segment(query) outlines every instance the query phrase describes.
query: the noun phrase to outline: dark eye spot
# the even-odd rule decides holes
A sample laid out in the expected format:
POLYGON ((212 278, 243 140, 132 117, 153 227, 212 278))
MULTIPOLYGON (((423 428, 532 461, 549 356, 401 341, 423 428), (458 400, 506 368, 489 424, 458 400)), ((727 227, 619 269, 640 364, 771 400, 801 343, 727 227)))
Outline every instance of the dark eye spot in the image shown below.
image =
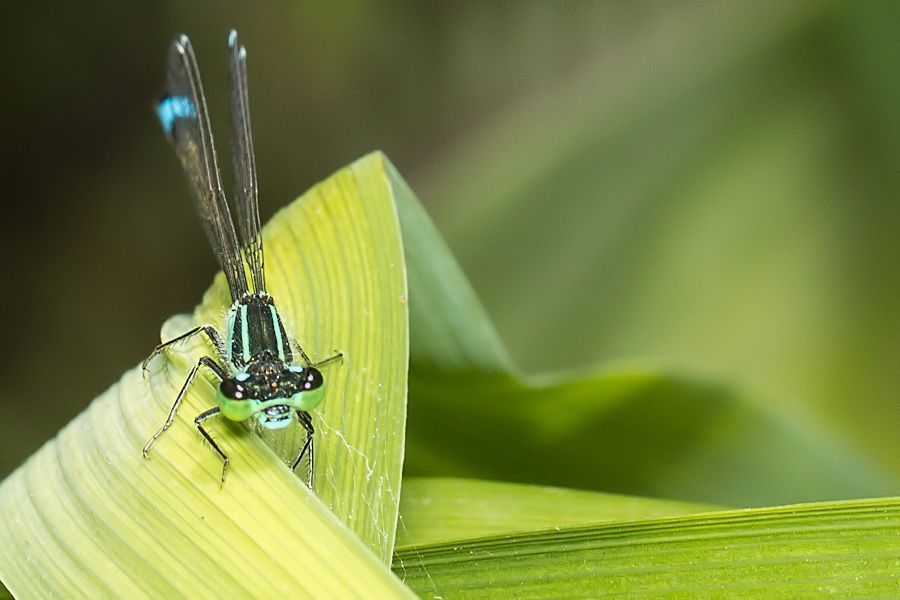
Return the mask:
POLYGON ((318 388, 322 386, 324 382, 321 372, 315 368, 311 367, 305 370, 305 375, 304 388, 308 390, 318 388))
POLYGON ((247 399, 247 389, 243 384, 232 378, 224 379, 220 385, 220 390, 225 397, 234 400, 242 400, 247 399))

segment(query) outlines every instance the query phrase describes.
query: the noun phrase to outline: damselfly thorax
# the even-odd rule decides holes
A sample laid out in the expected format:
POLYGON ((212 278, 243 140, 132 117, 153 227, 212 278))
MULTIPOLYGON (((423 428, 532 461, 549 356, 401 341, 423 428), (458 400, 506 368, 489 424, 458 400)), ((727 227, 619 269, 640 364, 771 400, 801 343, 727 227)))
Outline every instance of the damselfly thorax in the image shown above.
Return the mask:
POLYGON ((290 424, 293 410, 309 411, 320 402, 324 389, 324 381, 319 370, 312 365, 302 366, 293 364, 293 354, 290 341, 272 297, 267 294, 248 294, 236 301, 228 311, 226 350, 227 361, 233 366, 234 374, 230 381, 224 380, 219 391, 221 397, 219 403, 224 415, 235 420, 244 420, 246 412, 254 410, 260 425, 272 429, 280 428, 290 424), (251 399, 249 407, 241 406, 244 399, 251 399))
POLYGON ((243 296, 234 303, 228 311, 227 320, 228 341, 227 339, 227 360, 238 369, 247 364, 264 352, 271 352, 282 361, 291 363, 293 356, 283 324, 272 297, 267 294, 256 293, 243 296))

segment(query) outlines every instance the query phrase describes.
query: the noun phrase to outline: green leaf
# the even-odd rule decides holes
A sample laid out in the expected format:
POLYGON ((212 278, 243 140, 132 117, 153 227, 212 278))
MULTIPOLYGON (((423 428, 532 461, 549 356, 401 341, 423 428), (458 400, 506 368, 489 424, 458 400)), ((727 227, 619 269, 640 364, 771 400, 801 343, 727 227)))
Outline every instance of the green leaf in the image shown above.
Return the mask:
POLYGON ((607 595, 696 597, 749 595, 766 598, 896 596, 900 587, 900 499, 892 498, 744 510, 534 532, 398 550, 394 570, 422 597, 478 598, 598 597, 607 595))
POLYGON ((559 375, 523 374, 514 366, 463 273, 408 187, 392 167, 389 171, 397 202, 404 241, 410 292, 410 407, 406 472, 418 475, 508 480, 736 506, 755 506, 793 502, 890 495, 897 489, 894 479, 796 414, 776 411, 721 383, 682 374, 648 363, 614 364, 584 373, 559 375))
POLYGON ((477 123, 445 145, 418 187, 513 356, 529 369, 588 367, 611 360, 645 360, 717 378, 751 393, 752 401, 790 412, 868 451, 866 460, 893 474, 893 491, 900 480, 900 450, 897 363, 900 322, 900 261, 885 258, 899 256, 900 113, 895 109, 900 92, 900 36, 893 2, 759 2, 753 3, 669 3, 651 8, 632 2, 624 13, 600 2, 582 19, 588 27, 603 27, 623 35, 596 35, 589 47, 554 44, 573 49, 573 61, 551 87, 542 73, 509 94, 501 109, 484 111, 477 123))
POLYGON ((738 506, 749 506, 824 499, 862 497, 888 493, 894 488, 889 478, 807 425, 770 412, 726 388, 648 368, 618 368, 589 377, 540 380, 482 374, 474 370, 454 374, 414 367, 410 372, 411 406, 408 440, 407 471, 415 474, 500 479, 738 506))
POLYGON ((504 533, 614 521, 710 512, 720 507, 567 489, 483 481, 442 478, 406 478, 400 508, 401 519, 397 542, 398 547, 408 547, 455 539, 482 537, 504 533))
POLYGON ((393 166, 389 164, 388 171, 397 206, 402 233, 411 298, 410 308, 410 362, 413 369, 421 370, 438 369, 445 371, 477 370, 492 373, 505 373, 513 370, 513 365, 478 299, 450 251, 412 191, 393 166))
MULTIPOLYGON (((148 378, 133 369, 0 485, 0 578, 18 597, 187 596, 197 597, 307 595, 322 597, 403 595, 408 592, 386 567, 393 550, 403 452, 408 333, 404 262, 396 213, 383 156, 374 153, 337 173, 278 214, 265 229, 267 281, 287 327, 315 360, 343 350, 344 362, 324 367, 328 388, 324 402, 313 416, 316 432, 316 495, 255 435, 239 425, 213 420, 209 428, 232 462, 223 489, 218 486, 222 461, 201 442, 192 418, 215 403, 213 385, 198 376, 173 425, 157 442, 148 461, 141 457, 141 447, 162 422, 189 369, 209 347, 199 338, 172 349, 151 364, 148 378)), ((220 327, 229 302, 221 274, 194 316, 193 323, 211 322, 220 327)))

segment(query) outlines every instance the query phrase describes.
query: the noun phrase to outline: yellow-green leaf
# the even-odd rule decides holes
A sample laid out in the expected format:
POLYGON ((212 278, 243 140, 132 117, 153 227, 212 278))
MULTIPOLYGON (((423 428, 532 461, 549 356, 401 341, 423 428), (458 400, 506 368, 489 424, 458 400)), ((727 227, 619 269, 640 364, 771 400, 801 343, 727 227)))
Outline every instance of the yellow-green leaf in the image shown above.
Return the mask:
POLYGON ((892 498, 744 510, 543 531, 419 547, 399 552, 394 564, 399 575, 423 597, 468 598, 518 597, 522 598, 627 596, 632 597, 723 597, 748 596, 765 598, 896 597, 900 592, 900 499, 892 498))
POLYGON ((711 512, 719 507, 689 503, 568 489, 497 482, 443 478, 407 478, 404 482, 397 542, 399 552, 414 546, 464 538, 471 538, 555 527, 594 524, 602 522, 711 512))
POLYGON ((591 375, 540 379, 482 373, 475 370, 443 372, 434 368, 420 369, 413 362, 410 373, 410 421, 408 429, 407 471, 412 474, 507 480, 745 507, 832 499, 889 495, 897 486, 873 465, 815 428, 813 424, 789 420, 785 415, 770 411, 724 385, 716 385, 649 366, 614 367, 591 375))
MULTIPOLYGON (((0 486, 0 578, 17 597, 79 596, 166 597, 176 593, 185 597, 384 596, 408 593, 386 567, 393 549, 404 441, 407 352, 407 313, 404 263, 397 218, 384 157, 375 153, 338 172, 277 215, 265 229, 267 280, 286 325, 315 360, 342 350, 344 362, 325 367, 327 397, 312 416, 317 430, 316 495, 255 435, 239 425, 214 420, 208 429, 232 460, 227 479, 220 490, 221 461, 201 440, 192 418, 215 403, 213 385, 203 377, 197 378, 172 427, 157 441, 148 460, 141 458, 141 447, 162 422, 189 369, 210 347, 197 337, 153 361, 147 379, 133 369, 0 486)), ((221 325, 229 302, 221 275, 195 314, 194 322, 221 325)))

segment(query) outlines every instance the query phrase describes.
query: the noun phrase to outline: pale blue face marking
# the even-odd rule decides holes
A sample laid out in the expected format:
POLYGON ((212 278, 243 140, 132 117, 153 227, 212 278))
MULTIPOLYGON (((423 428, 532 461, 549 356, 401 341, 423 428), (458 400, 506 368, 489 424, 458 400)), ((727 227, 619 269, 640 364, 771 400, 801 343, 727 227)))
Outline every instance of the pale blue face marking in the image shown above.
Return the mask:
POLYGON ((276 421, 269 421, 265 419, 264 413, 260 413, 257 417, 258 422, 264 427, 268 429, 273 430, 280 429, 286 427, 292 423, 292 419, 288 418, 276 421))
POLYGON ((250 378, 250 374, 246 372, 240 372, 235 375, 235 379, 242 382, 247 380, 250 378))
POLYGON ((196 118, 197 115, 196 110, 192 102, 189 98, 182 96, 167 96, 157 105, 157 114, 163 127, 167 134, 171 134, 174 126, 175 119, 180 118, 196 118))
POLYGON ((296 373, 301 373, 304 371, 304 367, 303 367, 299 365, 293 365, 289 366, 289 371, 296 373))

